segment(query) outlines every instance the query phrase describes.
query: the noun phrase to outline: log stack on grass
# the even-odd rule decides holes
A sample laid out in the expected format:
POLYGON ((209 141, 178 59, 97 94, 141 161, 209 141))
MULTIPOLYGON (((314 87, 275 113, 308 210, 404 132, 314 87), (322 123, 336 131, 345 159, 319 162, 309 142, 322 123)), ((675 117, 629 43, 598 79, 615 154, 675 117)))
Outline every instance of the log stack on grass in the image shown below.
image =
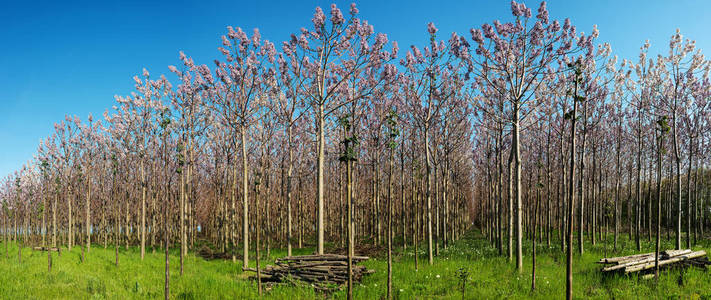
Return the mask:
MULTIPOLYGON (((606 258, 599 259, 598 263, 608 265, 602 268, 602 273, 615 273, 626 274, 635 273, 646 274, 654 271, 655 265, 655 252, 618 257, 606 258)), ((687 249, 682 250, 668 250, 660 252, 659 261, 659 265, 660 269, 675 267, 683 267, 696 266, 704 269, 711 263, 708 259, 704 250, 694 251, 687 249)))
POLYGON ((36 251, 51 251, 60 252, 61 250, 60 248, 56 247, 33 247, 33 250, 36 251))
MULTIPOLYGON (((347 256, 335 254, 290 256, 277 259, 274 266, 268 265, 264 269, 260 270, 262 282, 292 282, 295 280, 311 284, 318 289, 329 289, 329 287, 334 285, 339 286, 346 283, 348 279, 348 271, 347 256)), ((353 268, 353 278, 354 282, 359 281, 364 275, 376 272, 363 266, 357 266, 356 263, 370 259, 365 256, 352 256, 353 268)), ((244 270, 249 271, 256 272, 256 269, 250 268, 244 270)))

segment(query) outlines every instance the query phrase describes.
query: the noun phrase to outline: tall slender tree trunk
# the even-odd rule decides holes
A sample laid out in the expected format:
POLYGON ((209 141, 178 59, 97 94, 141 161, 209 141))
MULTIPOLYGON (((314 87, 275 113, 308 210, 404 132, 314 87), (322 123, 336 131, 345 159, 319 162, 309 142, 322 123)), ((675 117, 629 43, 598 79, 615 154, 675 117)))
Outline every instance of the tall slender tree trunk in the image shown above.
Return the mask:
POLYGON ((546 239, 547 245, 550 249, 551 241, 551 230, 552 232, 551 223, 551 216, 552 212, 551 203, 551 154, 551 131, 550 126, 547 134, 546 153, 546 161, 547 165, 546 170, 546 229, 546 239))
MULTIPOLYGON (((140 162, 141 184, 141 217, 141 260, 143 260, 145 255, 146 228, 146 190, 147 184, 146 180, 144 162, 142 157, 140 162)), ((152 229, 155 230, 155 228, 152 229)))
MULTIPOLYGON (((677 108, 676 101, 677 103, 676 96, 674 98, 674 105, 672 113, 672 123, 673 137, 672 135, 673 142, 675 166, 675 175, 676 173, 675 181, 677 206, 676 217, 676 249, 681 249, 682 208, 681 185, 681 169, 680 165, 681 161, 677 133, 677 108)), ((676 94, 676 88, 675 90, 675 96, 676 94)))
MULTIPOLYGON (((182 276, 184 272, 183 267, 184 254, 183 250, 185 243, 185 198, 186 198, 185 191, 185 175, 184 170, 180 170, 180 179, 179 212, 179 218, 180 226, 179 224, 180 244, 179 258, 180 266, 180 275, 182 276)), ((184 148, 180 151, 184 153, 184 148)))
POLYGON ((566 175, 565 155, 564 146, 565 144, 563 131, 560 136, 560 170, 561 175, 559 181, 561 182, 560 186, 559 203, 559 214, 560 224, 559 224, 561 252, 565 252, 567 243, 566 239, 567 235, 566 229, 567 211, 566 204, 567 194, 566 175))
POLYGON ((73 241, 73 233, 72 228, 73 230, 72 208, 73 197, 71 185, 68 188, 68 195, 67 199, 68 209, 68 233, 67 237, 68 251, 72 251, 73 241))
POLYGON ((687 219, 686 230, 687 228, 686 243, 686 247, 687 249, 691 248, 691 222, 692 216, 691 195, 691 172, 693 164, 693 138, 691 138, 689 142, 689 157, 688 155, 689 163, 687 177, 687 219))
POLYGON ((256 189, 255 198, 255 212, 256 210, 255 220, 256 247, 255 249, 256 257, 255 261, 256 263, 257 280, 258 286, 258 294, 261 298, 262 294, 262 286, 260 264, 260 210, 259 212, 260 206, 260 197, 261 177, 256 184, 255 191, 256 189))
POLYGON ((394 150, 392 146, 390 148, 389 162, 388 181, 388 195, 387 230, 388 264, 387 294, 387 299, 392 299, 392 240, 393 234, 392 227, 393 205, 392 206, 393 198, 393 170, 394 150))
POLYGON ((240 133, 241 139, 242 161, 242 175, 243 209, 243 268, 248 268, 249 256, 248 258, 249 250, 249 237, 248 214, 248 170, 246 146, 246 127, 242 127, 240 133))
POLYGON ((617 173, 615 187, 615 197, 614 206, 615 206, 613 214, 614 214, 614 249, 616 252, 617 248, 619 231, 619 222, 620 218, 619 213, 620 191, 621 169, 620 161, 621 147, 622 142, 621 139, 621 124, 618 124, 617 146, 616 157, 616 167, 617 173))
POLYGON ((507 214, 508 222, 508 243, 507 247, 508 251, 508 260, 511 261, 513 260, 513 241, 514 215, 513 217, 514 205, 513 193, 514 187, 514 174, 513 169, 514 151, 512 146, 510 152, 508 162, 508 186, 507 190, 508 206, 507 214))
POLYGON ((573 107, 571 119, 570 155, 569 194, 567 239, 566 260, 566 299, 571 300, 572 298, 572 288, 573 290, 572 281, 572 256, 573 224, 574 223, 573 218, 575 199, 575 174, 576 130, 577 103, 578 91, 578 74, 576 74, 576 78, 574 90, 573 107))
POLYGON ((418 271, 418 243, 419 221, 419 206, 417 189, 416 185, 415 160, 415 142, 414 140, 415 136, 413 132, 412 137, 412 145, 411 176, 411 196, 412 206, 414 206, 414 215, 412 215, 412 226, 413 224, 412 233, 412 237, 414 248, 414 260, 415 270, 418 271))
POLYGON ((641 227, 642 197, 641 175, 642 169, 642 140, 641 107, 638 112, 639 116, 637 123, 637 134, 638 138, 637 143, 638 150, 637 157, 637 178, 636 187, 637 191, 636 195, 637 199, 636 210, 636 235, 635 239, 637 251, 641 251, 640 234, 641 227))
POLYGON ((86 251, 89 252, 91 245, 91 227, 90 212, 91 190, 91 170, 90 168, 88 174, 87 179, 87 192, 85 206, 85 213, 86 221, 85 219, 86 239, 86 251))
POLYGON ((497 217, 498 221, 498 227, 499 234, 498 247, 499 255, 503 255, 503 223, 502 221, 504 204, 503 185, 503 126, 500 125, 498 128, 498 134, 497 138, 498 142, 497 157, 497 166, 498 170, 497 179, 497 186, 498 202, 499 212, 497 217))
POLYGON ((521 191, 521 170, 520 147, 520 142, 519 138, 520 134, 519 119, 519 111, 518 102, 514 102, 513 119, 512 149, 514 160, 514 176, 516 192, 515 190, 516 214, 516 267, 519 272, 523 271, 522 238, 522 214, 521 191))
POLYGON ((291 124, 287 127, 288 149, 288 159, 287 182, 287 204, 286 202, 287 208, 287 255, 290 256, 292 255, 292 213, 291 209, 292 197, 292 190, 293 168, 293 160, 292 137, 292 129, 291 124))
POLYGON ((582 142, 581 148, 580 169, 580 177, 578 194, 580 199, 579 203, 579 228, 578 243, 579 253, 582 255, 584 252, 584 245, 583 241, 584 233, 584 223, 585 193, 585 162, 586 152, 587 132, 588 128, 587 121, 587 102, 583 102, 583 119, 582 142))
POLYGON ((317 115, 318 121, 318 150, 317 183, 317 234, 318 238, 317 243, 317 253, 321 255, 324 253, 324 172, 325 150, 325 136, 324 138, 325 125, 324 104, 319 102, 317 115))
POLYGON ((661 215, 662 179, 662 149, 664 145, 664 132, 660 132, 657 154, 657 208, 657 219, 655 247, 655 277, 658 283, 659 279, 659 262, 660 248, 662 213, 661 215))
POLYGON ((532 281, 531 290, 534 291, 536 287, 536 235, 537 231, 536 229, 538 225, 537 223, 540 203, 540 174, 539 177, 539 182, 536 188, 536 200, 535 207, 533 211, 533 227, 532 250, 532 281))
POLYGON ((401 164, 400 173, 400 196, 401 212, 400 216, 401 220, 402 239, 403 245, 403 252, 407 249, 406 219, 405 198, 405 187, 404 166, 405 168, 404 153, 404 145, 400 152, 400 160, 401 164))
POLYGON ((432 178, 431 173, 431 169, 432 165, 431 158, 431 153, 429 142, 429 127, 427 124, 424 128, 424 137, 426 160, 426 190, 425 190, 427 205, 427 227, 428 249, 428 261, 429 265, 433 265, 433 243, 432 220, 432 206, 431 183, 432 178))
POLYGON ((353 287, 352 260, 354 249, 353 207, 352 198, 352 163, 349 159, 346 162, 347 167, 346 171, 347 175, 347 187, 346 185, 347 193, 347 218, 348 234, 347 269, 348 273, 347 294, 347 299, 350 300, 353 298, 352 293, 353 287))

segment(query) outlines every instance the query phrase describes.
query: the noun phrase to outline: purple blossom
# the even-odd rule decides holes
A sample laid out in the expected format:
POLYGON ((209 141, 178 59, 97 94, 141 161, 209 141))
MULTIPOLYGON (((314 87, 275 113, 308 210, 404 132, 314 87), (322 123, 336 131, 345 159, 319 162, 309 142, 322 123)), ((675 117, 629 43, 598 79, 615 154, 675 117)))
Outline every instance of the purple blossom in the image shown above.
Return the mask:
POLYGON ((458 56, 459 52, 460 43, 460 39, 459 38, 455 32, 452 32, 451 36, 449 40, 450 50, 455 56, 458 56))
POLYGON ((421 61, 423 60, 423 56, 419 49, 413 45, 412 47, 411 45, 412 51, 414 56, 417 61, 421 61))
POLYGON ((368 23, 367 21, 363 21, 363 23, 360 27, 359 25, 359 35, 362 37, 366 37, 372 34, 373 34, 374 30, 373 26, 369 24, 368 23))
POLYGON ((234 30, 232 26, 227 26, 228 32, 228 34, 229 38, 233 39, 237 38, 237 32, 235 31, 234 30))
POLYGON ((408 51, 406 54, 406 57, 404 61, 401 61, 401 65, 402 64, 406 66, 410 66, 414 64, 415 60, 414 56, 413 56, 412 52, 408 51))
POLYGON ((496 29, 497 33, 505 37, 514 32, 514 25, 511 23, 507 23, 503 24, 501 23, 497 20, 493 22, 496 29))
POLYGON ((236 38, 240 40, 240 45, 241 47, 245 47, 249 45, 249 40, 246 34, 247 33, 244 33, 240 27, 237 27, 237 29, 236 38))
POLYGON ((203 78, 210 84, 214 84, 214 80, 212 76, 209 68, 207 65, 203 64, 203 65, 198 66, 198 71, 203 78))
POLYGON ((387 35, 382 33, 378 33, 376 36, 375 41, 373 47, 377 49, 381 48, 384 44, 385 45, 388 41, 387 35))
POLYGON ((459 36, 460 42, 460 47, 462 47, 467 48, 464 50, 468 50, 466 49, 470 48, 470 45, 467 40, 464 36, 459 36))
POLYGON ((526 7, 524 3, 520 3, 519 5, 519 9, 523 12, 525 18, 530 18, 532 14, 531 13, 531 9, 526 7))
POLYGON ((485 37, 490 39, 494 39, 496 36, 496 34, 492 26, 486 23, 482 25, 482 29, 485 37))
POLYGON ((523 11, 522 11, 520 6, 514 1, 512 0, 510 4, 511 4, 511 10, 513 15, 517 17, 523 16, 523 11))
POLYGON ((254 28, 253 32, 252 41, 254 47, 258 47, 260 44, 261 39, 261 35, 258 28, 254 28))
POLYGON ((179 56, 181 61, 185 64, 185 61, 186 63, 187 58, 183 51, 179 51, 179 56))
POLYGON ((265 45, 264 46, 268 60, 270 61, 268 62, 274 62, 277 52, 275 48, 274 44, 268 41, 265 41, 265 45))
POLYGON ((321 8, 320 7, 316 7, 316 8, 312 21, 316 29, 319 30, 324 26, 325 20, 325 16, 321 8))
POLYGON ((568 18, 567 18, 564 20, 563 31, 568 32, 569 28, 570 30, 571 24, 570 19, 568 18))
POLYGON ((345 20, 342 14, 340 9, 335 5, 337 4, 332 4, 331 7, 331 22, 335 25, 341 24, 345 22, 345 20))
POLYGON ((538 13, 536 17, 544 24, 548 24, 549 20, 549 16, 546 5, 546 1, 542 1, 538 9, 538 13))
POLYGON ((395 79, 397 75, 397 70, 395 66, 390 64, 389 64, 387 65, 386 65, 381 74, 381 78, 387 81, 391 81, 395 79))
POLYGON ((534 45, 538 45, 540 46, 542 44, 541 41, 542 38, 544 33, 544 29, 541 22, 537 21, 534 26, 530 32, 530 39, 532 44, 534 45))
POLYGON ((483 43, 483 38, 481 30, 472 28, 470 31, 472 40, 478 43, 479 44, 483 43))
POLYGON ((430 34, 431 35, 435 35, 438 30, 435 26, 433 22, 429 22, 427 26, 427 29, 430 34))
POLYGON ((303 34, 302 33, 299 37, 298 43, 300 47, 304 48, 304 49, 308 48, 309 43, 305 35, 303 34))
MULTIPOLYGON (((288 42, 282 42, 282 52, 287 56, 291 56, 293 53, 291 44, 288 42)), ((295 35, 292 34, 291 37, 292 41, 296 41, 296 39, 295 35)))

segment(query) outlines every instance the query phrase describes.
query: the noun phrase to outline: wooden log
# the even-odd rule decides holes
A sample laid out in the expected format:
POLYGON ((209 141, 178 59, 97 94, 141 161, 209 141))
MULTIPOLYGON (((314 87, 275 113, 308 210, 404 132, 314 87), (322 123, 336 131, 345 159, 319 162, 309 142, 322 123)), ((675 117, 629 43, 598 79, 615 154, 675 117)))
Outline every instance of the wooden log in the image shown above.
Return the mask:
MULTIPOLYGON (((278 259, 278 260, 283 261, 320 261, 333 260, 342 261, 347 260, 347 256, 343 255, 333 254, 325 254, 321 255, 313 255, 293 256, 289 256, 278 259)), ((354 261, 361 261, 370 259, 369 257, 363 256, 353 256, 352 259, 354 261)))
POLYGON ((61 250, 57 247, 33 247, 33 250, 38 251, 53 251, 58 252, 61 250))
POLYGON ((603 268, 602 272, 609 272, 624 269, 635 265, 647 263, 652 262, 656 261, 655 260, 654 256, 650 257, 643 257, 642 259, 634 261, 629 261, 625 263, 622 263, 603 268))
POLYGON ((321 262, 317 261, 315 262, 305 262, 301 263, 289 264, 287 265, 288 267, 297 268, 311 267, 318 266, 340 266, 347 267, 347 262, 337 261, 325 261, 321 262))
MULTIPOLYGON (((318 255, 293 256, 276 259, 275 266, 268 265, 263 269, 261 278, 272 281, 282 281, 298 280, 313 283, 314 285, 335 284, 339 285, 345 283, 348 279, 347 257, 343 255, 333 254, 318 255)), ((373 274, 375 270, 369 270, 363 266, 357 266, 353 265, 352 271, 354 280, 360 280, 364 274, 373 274)), ((365 260, 370 258, 363 256, 358 256, 353 259, 354 263, 360 261, 365 260)), ((255 268, 243 268, 244 271, 256 272, 255 268)))
POLYGON ((637 254, 626 256, 617 257, 605 258, 600 259, 597 263, 605 264, 616 263, 620 261, 628 260, 636 258, 639 258, 647 256, 654 256, 654 252, 651 253, 637 254))
MULTIPOLYGON (((701 257, 706 255, 706 253, 703 249, 699 251, 697 251, 677 256, 664 260, 659 260, 659 267, 667 265, 690 259, 701 257)), ((655 262, 650 262, 652 263, 648 263, 636 265, 625 268, 625 273, 629 273, 638 272, 644 270, 650 269, 655 267, 655 262)))
POLYGON ((692 250, 690 249, 686 249, 682 250, 667 250, 660 253, 660 256, 662 256, 666 258, 669 258, 681 255, 687 254, 692 252, 692 250))
MULTIPOLYGON (((655 261, 655 257, 653 256, 640 257, 642 258, 618 261, 619 264, 603 268, 603 272, 608 272, 623 269, 637 265, 641 264, 652 263, 655 261)), ((689 248, 684 250, 668 250, 660 253, 660 260, 665 260, 674 257, 687 254, 692 252, 689 248)))

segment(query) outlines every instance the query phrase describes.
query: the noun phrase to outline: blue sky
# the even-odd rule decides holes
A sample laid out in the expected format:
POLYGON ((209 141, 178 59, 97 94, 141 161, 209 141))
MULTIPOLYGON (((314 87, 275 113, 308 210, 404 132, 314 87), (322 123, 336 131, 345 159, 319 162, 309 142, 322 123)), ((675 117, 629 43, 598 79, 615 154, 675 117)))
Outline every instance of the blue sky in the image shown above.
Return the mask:
MULTIPOLYGON (((0 5, 0 176, 4 177, 20 167, 34 156, 39 141, 52 133, 54 123, 63 120, 65 114, 78 115, 84 121, 90 112, 97 118, 114 103, 114 95, 126 95, 133 90, 133 77, 145 67, 153 74, 168 73, 168 65, 179 63, 178 52, 182 50, 197 61, 212 67, 212 60, 222 55, 216 50, 227 25, 239 26, 249 33, 257 26, 264 37, 278 44, 300 28, 310 26, 314 8, 319 5, 327 12, 332 1, 90 1, 83 2, 47 1, 1 1, 0 5)), ((570 18, 579 31, 590 32, 593 24, 599 24, 600 40, 610 42, 616 55, 636 61, 638 52, 645 39, 650 39, 653 54, 666 54, 669 38, 679 27, 684 36, 697 40, 697 47, 710 50, 711 0, 590 1, 552 0, 547 3, 551 19, 570 18)), ((427 41, 426 24, 431 21, 440 29, 440 36, 447 36, 453 31, 468 35, 469 28, 478 27, 485 22, 510 19, 509 0, 493 1, 400 1, 378 0, 374 1, 356 1, 362 17, 375 26, 375 31, 387 33, 390 40, 397 40, 404 51, 411 44, 421 45, 427 41)), ((334 1, 346 12, 351 1, 334 1)), ((535 11, 540 1, 523 1, 535 11)))

